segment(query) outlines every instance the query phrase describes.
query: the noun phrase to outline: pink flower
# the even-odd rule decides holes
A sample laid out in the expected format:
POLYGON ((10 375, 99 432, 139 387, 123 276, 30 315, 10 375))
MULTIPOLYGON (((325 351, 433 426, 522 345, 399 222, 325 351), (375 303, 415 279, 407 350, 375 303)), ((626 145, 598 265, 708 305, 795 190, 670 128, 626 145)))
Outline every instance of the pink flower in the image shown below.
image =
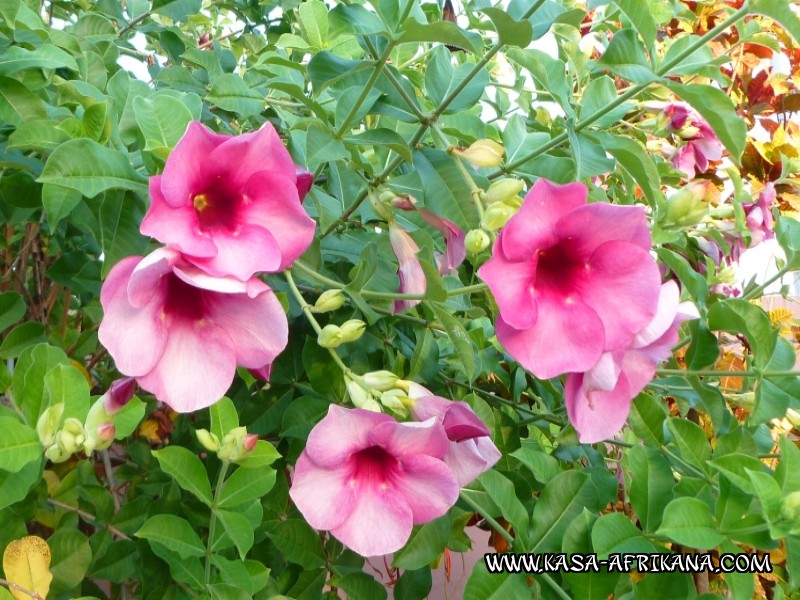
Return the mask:
POLYGON ((258 131, 233 137, 213 133, 198 122, 193 122, 168 158, 162 175, 151 177, 149 184, 151 203, 141 225, 141 232, 180 250, 189 261, 213 276, 233 276, 245 282, 258 271, 274 272, 285 269, 305 251, 313 238, 315 223, 301 207, 300 194, 308 191, 311 183, 306 175, 298 176, 295 166, 273 127, 267 123, 258 131))
POLYGON ((255 278, 245 282, 232 278, 211 277, 185 260, 175 249, 159 248, 145 258, 134 256, 122 260, 112 268, 101 290, 101 301, 105 314, 99 329, 99 339, 113 357, 120 372, 135 378, 140 386, 179 412, 189 412, 211 405, 224 395, 233 380, 237 364, 247 368, 259 369, 272 362, 288 343, 288 321, 280 303, 267 285, 255 278))
POLYGON ((458 498, 459 487, 452 473, 442 460, 448 449, 448 440, 441 426, 431 420, 421 423, 398 423, 388 415, 360 409, 346 409, 331 404, 328 414, 311 431, 305 449, 296 464, 289 495, 312 527, 328 531, 344 544, 363 556, 383 555, 400 549, 409 538, 413 525, 425 523, 445 514, 458 498))
POLYGON ((105 410, 109 415, 113 415, 128 403, 135 394, 137 383, 135 379, 130 377, 125 377, 114 381, 107 392, 103 396, 105 410))
POLYGON ((745 223, 751 235, 751 240, 750 247, 756 246, 765 239, 770 239, 774 237, 772 206, 776 198, 776 191, 772 183, 768 182, 765 188, 759 193, 756 203, 742 205, 746 216, 745 223))
POLYGON ((673 133, 688 143, 679 149, 673 157, 673 165, 689 178, 706 171, 710 160, 720 160, 722 156, 722 144, 706 121, 695 112, 680 104, 670 104, 665 108, 662 120, 666 119, 665 128, 669 133, 673 133))
MULTIPOLYGON (((427 282, 420 263, 416 256, 419 251, 419 247, 405 229, 393 222, 389 226, 390 243, 399 263, 397 274, 400 280, 398 292, 402 294, 425 294, 427 287, 427 282)), ((394 300, 393 312, 396 313, 407 310, 420 303, 420 300, 394 300)))
POLYGON ((651 238, 644 212, 640 207, 611 205, 603 203, 586 204, 587 190, 583 184, 576 183, 560 186, 540 178, 527 195, 518 213, 510 219, 495 243, 492 258, 479 269, 478 274, 489 286, 500 309, 495 330, 499 341, 512 357, 539 378, 548 379, 563 373, 584 371, 592 367, 603 353, 625 347, 654 316, 658 299, 660 279, 658 268, 650 254, 651 238))
POLYGON ((465 242, 466 234, 454 223, 424 208, 419 208, 418 211, 421 217, 429 224, 441 232, 445 240, 446 250, 444 254, 436 253, 436 260, 439 273, 443 276, 455 271, 466 258, 466 249, 465 242))
POLYGON ((444 461, 453 473, 460 487, 467 485, 484 472, 491 468, 500 458, 501 454, 489 436, 489 430, 465 402, 454 402, 435 395, 421 385, 411 382, 409 386, 409 397, 415 401, 410 411, 415 420, 424 421, 432 418, 441 423, 450 442, 444 461))
POLYGON ((683 321, 700 317, 694 304, 687 302, 681 303, 678 287, 672 280, 661 286, 657 313, 650 323, 637 334, 628 347, 604 353, 593 367, 584 373, 572 373, 568 375, 565 386, 565 403, 569 419, 578 432, 580 441, 584 443, 594 443, 613 436, 621 429, 628 415, 631 401, 652 379, 659 363, 670 358, 674 344, 678 342, 678 328, 683 321))

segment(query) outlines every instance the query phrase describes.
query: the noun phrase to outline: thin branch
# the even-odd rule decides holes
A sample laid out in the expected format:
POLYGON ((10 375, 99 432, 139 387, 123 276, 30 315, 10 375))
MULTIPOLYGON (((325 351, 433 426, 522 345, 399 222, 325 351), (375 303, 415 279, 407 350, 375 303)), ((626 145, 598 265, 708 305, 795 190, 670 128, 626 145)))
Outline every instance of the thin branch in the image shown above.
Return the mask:
POLYGON ((17 591, 22 593, 36 600, 46 600, 36 592, 27 589, 13 582, 0 578, 0 585, 5 585, 11 590, 17 591))
POLYGON ((132 540, 129 536, 113 526, 109 524, 103 525, 99 523, 97 517, 76 507, 70 505, 51 498, 48 498, 47 502, 52 505, 75 513, 85 520, 88 521, 97 528, 103 528, 119 538, 126 540, 132 540))

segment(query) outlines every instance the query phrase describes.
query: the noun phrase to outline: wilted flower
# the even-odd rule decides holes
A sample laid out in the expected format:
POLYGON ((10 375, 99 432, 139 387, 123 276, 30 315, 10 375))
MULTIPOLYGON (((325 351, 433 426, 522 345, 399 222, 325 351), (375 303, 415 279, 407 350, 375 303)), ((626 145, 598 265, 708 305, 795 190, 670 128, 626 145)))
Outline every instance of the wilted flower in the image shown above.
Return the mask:
POLYGON ((444 218, 439 216, 424 208, 420 208, 418 211, 421 217, 429 224, 441 232, 444 237, 446 249, 445 254, 436 253, 436 260, 439 273, 443 276, 448 274, 456 270, 464 260, 466 256, 465 237, 465 233, 454 223, 444 218))
POLYGON ((273 127, 268 122, 258 131, 233 137, 213 133, 198 122, 193 122, 168 158, 162 175, 151 177, 149 185, 151 204, 141 226, 142 233, 177 248, 194 264, 214 276, 233 276, 245 282, 258 271, 274 272, 285 269, 305 251, 313 238, 315 224, 301 206, 300 199, 310 187, 309 177, 303 171, 298 179, 297 169, 273 127))
POLYGON ((628 415, 631 401, 652 379, 659 363, 669 358, 672 354, 671 348, 678 340, 678 328, 683 321, 699 317, 696 307, 690 302, 681 303, 678 287, 672 280, 661 286, 657 313, 647 326, 637 333, 635 337, 627 347, 604 353, 592 368, 583 373, 572 373, 567 376, 564 394, 568 417, 578 432, 580 441, 584 443, 593 443, 612 436, 621 429, 628 415))
MULTIPOLYGON (((389 226, 390 243, 399 263, 397 274, 400 280, 398 292, 402 294, 425 294, 427 287, 427 282, 420 263, 416 255, 419 251, 419 247, 405 229, 393 222, 389 226)), ((394 300, 393 313, 401 312, 419 304, 420 300, 394 300)))
POLYGON ((455 476, 459 486, 463 487, 471 482, 481 474, 491 468, 500 458, 501 454, 491 439, 489 430, 473 411, 469 405, 463 402, 454 402, 435 395, 419 384, 408 382, 408 393, 413 402, 410 410, 413 417, 421 421, 433 418, 441 423, 450 442, 449 448, 444 460, 455 476))
POLYGON ((290 490, 291 498, 310 525, 316 529, 327 530, 345 545, 363 556, 383 555, 400 549, 407 541, 414 525, 428 522, 446 513, 458 498, 459 487, 452 473, 442 460, 448 449, 448 440, 441 425, 432 420, 421 423, 399 423, 387 415, 359 409, 346 409, 331 404, 328 414, 311 431, 304 451, 297 460, 290 490))
POLYGON ((719 160, 722 156, 722 144, 706 121, 695 112, 680 104, 672 103, 665 108, 661 120, 667 132, 675 134, 687 142, 673 156, 673 165, 689 178, 706 171, 710 160, 719 160))
POLYGON ((135 378, 140 386, 179 412, 190 412, 213 404, 224 394, 232 382, 237 364, 248 368, 259 369, 272 362, 288 342, 288 324, 282 306, 268 286, 256 278, 244 282, 231 277, 211 277, 183 259, 178 252, 170 248, 160 248, 144 258, 136 256, 124 259, 113 267, 102 288, 100 298, 105 314, 99 329, 99 339, 113 357, 120 372, 135 378))
POLYGON ((505 226, 494 245, 492 258, 479 269, 478 274, 489 286, 500 308, 495 331, 499 341, 510 354, 537 377, 547 379, 563 373, 584 371, 592 367, 603 353, 625 347, 655 315, 660 283, 658 267, 650 254, 651 238, 644 211, 639 207, 598 203, 587 205, 587 188, 579 182, 561 186, 540 178, 527 195, 521 209, 505 226))

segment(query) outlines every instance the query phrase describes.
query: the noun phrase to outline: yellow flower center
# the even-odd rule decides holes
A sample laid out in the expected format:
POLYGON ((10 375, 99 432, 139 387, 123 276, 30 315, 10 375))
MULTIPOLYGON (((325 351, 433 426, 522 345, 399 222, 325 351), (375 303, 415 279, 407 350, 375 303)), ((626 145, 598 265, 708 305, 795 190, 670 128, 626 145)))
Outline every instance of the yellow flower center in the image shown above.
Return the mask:
POLYGON ((207 197, 203 194, 199 194, 193 197, 193 204, 195 209, 199 213, 203 212, 209 205, 207 197))

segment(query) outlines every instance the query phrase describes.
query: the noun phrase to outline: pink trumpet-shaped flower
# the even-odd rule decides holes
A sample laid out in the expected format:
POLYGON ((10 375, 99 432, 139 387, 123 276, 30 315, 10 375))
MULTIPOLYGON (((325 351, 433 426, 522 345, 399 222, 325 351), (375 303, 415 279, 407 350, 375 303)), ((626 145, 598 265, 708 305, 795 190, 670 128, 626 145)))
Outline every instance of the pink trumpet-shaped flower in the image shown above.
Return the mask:
POLYGON ((311 181, 307 173, 298 171, 273 127, 267 123, 258 131, 233 137, 213 133, 198 122, 193 122, 168 158, 162 175, 151 177, 149 184, 151 203, 141 225, 141 232, 180 250, 188 260, 213 276, 233 276, 245 282, 257 271, 273 272, 285 269, 305 251, 313 239, 315 224, 302 208, 300 200, 310 187, 311 181))
POLYGON ((565 402, 569 419, 578 432, 580 441, 584 443, 594 443, 613 436, 621 429, 628 415, 631 401, 652 379, 659 363, 673 355, 671 349, 678 340, 678 328, 683 321, 700 317, 696 308, 691 302, 680 303, 679 287, 671 280, 661 286, 657 313, 650 323, 639 332, 628 347, 604 353, 593 367, 584 373, 572 373, 568 375, 565 386, 565 402))
MULTIPOLYGON (((427 287, 427 282, 420 263, 416 255, 419 251, 419 247, 405 229, 395 223, 389 223, 389 230, 390 243, 399 263, 397 274, 400 280, 398 293, 405 294, 425 294, 427 287)), ((393 311, 395 313, 407 310, 420 303, 420 300, 394 300, 393 311)))
POLYGON ((673 157, 673 165, 689 178, 706 171, 710 160, 720 160, 722 156, 722 145, 713 130, 704 119, 695 112, 680 104, 670 104, 664 110, 663 120, 667 131, 675 134, 686 141, 686 145, 682 146, 673 157))
POLYGON ((644 212, 640 207, 611 205, 603 203, 587 204, 587 189, 581 182, 560 186, 540 178, 527 195, 518 213, 510 219, 495 243, 492 258, 479 269, 478 274, 489 286, 500 308, 495 331, 499 341, 512 357, 539 378, 547 379, 564 373, 585 371, 593 366, 603 353, 625 347, 655 315, 661 276, 650 253, 651 237, 644 212))
POLYGON ((331 404, 328 414, 311 431, 305 449, 297 461, 290 491, 291 498, 311 526, 321 530, 327 530, 344 544, 363 556, 383 555, 400 549, 409 538, 413 525, 425 523, 445 514, 458 498, 459 488, 453 475, 442 459, 448 449, 448 440, 441 426, 433 420, 420 423, 398 423, 390 416, 361 409, 346 409, 331 404))
POLYGON ((105 314, 99 329, 99 339, 113 357, 120 372, 135 378, 140 386, 179 412, 188 412, 209 406, 223 396, 232 382, 237 364, 248 368, 259 369, 272 362, 288 343, 288 323, 281 304, 267 285, 255 278, 243 282, 232 277, 212 277, 186 261, 176 250, 167 247, 158 249, 144 258, 136 256, 125 258, 112 268, 102 288, 100 298, 105 314))
POLYGON ((439 273, 443 276, 455 271, 466 258, 466 248, 465 243, 466 233, 462 230, 454 223, 424 208, 419 208, 418 211, 421 217, 430 225, 442 233, 445 240, 446 250, 444 254, 436 254, 437 265, 439 273))
POLYGON ((441 423, 450 442, 444 461, 453 473, 460 487, 467 485, 484 472, 491 468, 500 458, 501 454, 491 439, 489 430, 466 402, 454 402, 435 395, 421 385, 410 382, 408 395, 414 402, 410 412, 416 420, 423 421, 434 418, 441 423))

